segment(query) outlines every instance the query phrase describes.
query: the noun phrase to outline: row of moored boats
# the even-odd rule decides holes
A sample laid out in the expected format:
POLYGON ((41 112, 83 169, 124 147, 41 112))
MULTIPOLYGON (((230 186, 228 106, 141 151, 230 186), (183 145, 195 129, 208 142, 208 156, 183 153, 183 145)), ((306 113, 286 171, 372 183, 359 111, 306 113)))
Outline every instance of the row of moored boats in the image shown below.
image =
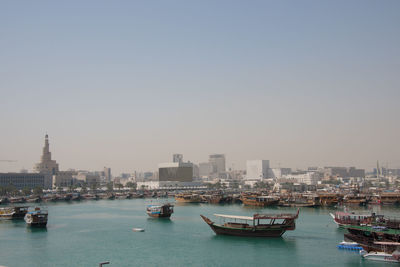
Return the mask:
POLYGON ((345 241, 338 246, 340 248, 361 248, 360 254, 366 259, 381 261, 400 263, 400 219, 392 218, 382 215, 378 215, 374 213, 364 214, 358 214, 354 212, 337 212, 333 214, 330 214, 337 225, 342 228, 346 229, 344 236, 345 241))
POLYGON ((266 207, 265 206, 301 207, 337 206, 338 205, 359 205, 361 206, 369 204, 384 205, 391 205, 400 204, 400 194, 389 194, 372 196, 368 196, 360 194, 349 194, 345 195, 337 193, 328 193, 324 192, 316 193, 298 193, 276 194, 268 194, 249 192, 245 192, 238 195, 227 196, 221 193, 208 194, 192 193, 182 193, 174 195, 177 202, 194 203, 200 203, 204 202, 209 203, 217 203, 240 202, 245 205, 266 207))

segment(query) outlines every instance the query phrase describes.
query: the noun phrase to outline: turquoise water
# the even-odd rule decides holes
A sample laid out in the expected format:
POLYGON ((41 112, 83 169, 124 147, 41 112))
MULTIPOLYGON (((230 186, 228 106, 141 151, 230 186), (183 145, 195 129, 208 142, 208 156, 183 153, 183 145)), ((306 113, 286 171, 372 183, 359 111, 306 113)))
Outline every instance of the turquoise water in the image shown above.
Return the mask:
MULTIPOLYGON (((115 200, 85 201, 74 203, 60 203, 47 206, 49 213, 49 221, 47 229, 29 229, 24 222, 0 221, 0 265, 10 266, 96 266, 103 261, 111 261, 110 266, 287 266, 384 266, 388 264, 364 260, 355 252, 339 250, 335 247, 343 238, 343 230, 338 229, 328 214, 334 210, 325 209, 301 208, 295 231, 287 231, 282 238, 275 239, 216 236, 198 215, 203 214, 214 220, 213 213, 220 213, 242 215, 251 215, 257 212, 295 212, 295 209, 285 208, 256 209, 245 207, 241 205, 177 204, 170 220, 149 218, 145 213, 145 205, 157 202, 146 199, 136 199, 132 200, 115 200), (133 227, 145 228, 145 232, 132 232, 133 227)), ((387 214, 393 214, 399 211, 395 209, 382 210, 387 214)))

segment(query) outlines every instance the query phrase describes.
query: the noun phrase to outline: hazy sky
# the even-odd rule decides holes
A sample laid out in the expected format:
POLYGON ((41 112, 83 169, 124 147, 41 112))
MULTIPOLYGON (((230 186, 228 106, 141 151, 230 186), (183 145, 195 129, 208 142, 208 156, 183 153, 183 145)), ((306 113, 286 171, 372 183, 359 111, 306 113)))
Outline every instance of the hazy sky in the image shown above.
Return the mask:
POLYGON ((62 171, 69 168, 98 170, 108 165, 114 174, 136 170, 155 170, 158 163, 170 161, 173 153, 183 153, 185 161, 206 162, 210 153, 226 153, 228 167, 244 168, 246 159, 269 159, 273 167, 300 167, 333 165, 354 166, 372 169, 378 159, 386 166, 400 168, 400 1, 232 1, 95 1, 0 1, 0 159, 17 159, 17 163, 0 162, 0 171, 18 171, 23 167, 30 170, 40 157, 46 131, 50 137, 50 148, 62 171))

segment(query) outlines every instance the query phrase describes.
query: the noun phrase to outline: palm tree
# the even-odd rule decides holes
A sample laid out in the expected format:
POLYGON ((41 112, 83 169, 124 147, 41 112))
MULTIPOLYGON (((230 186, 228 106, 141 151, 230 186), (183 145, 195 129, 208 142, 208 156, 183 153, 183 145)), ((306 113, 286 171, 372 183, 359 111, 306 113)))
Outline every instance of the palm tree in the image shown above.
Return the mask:
POLYGON ((116 186, 120 192, 121 188, 125 187, 120 183, 117 183, 119 184, 116 184, 116 186))
POLYGON ((132 191, 132 189, 136 190, 137 186, 137 184, 133 182, 128 182, 126 185, 126 187, 130 188, 132 191))
POLYGON ((85 194, 85 193, 89 192, 87 191, 87 187, 86 183, 83 183, 81 186, 81 193, 85 194))
POLYGON ((93 191, 97 189, 98 188, 98 184, 99 183, 95 182, 91 184, 90 187, 93 191))
POLYGON ((113 182, 110 182, 106 184, 107 190, 108 192, 112 192, 113 190, 113 182))
POLYGON ((31 194, 31 189, 27 187, 26 187, 22 189, 22 192, 24 196, 27 196, 31 194))
POLYGON ((34 195, 39 195, 40 197, 43 193, 43 189, 40 187, 35 187, 33 190, 34 195))

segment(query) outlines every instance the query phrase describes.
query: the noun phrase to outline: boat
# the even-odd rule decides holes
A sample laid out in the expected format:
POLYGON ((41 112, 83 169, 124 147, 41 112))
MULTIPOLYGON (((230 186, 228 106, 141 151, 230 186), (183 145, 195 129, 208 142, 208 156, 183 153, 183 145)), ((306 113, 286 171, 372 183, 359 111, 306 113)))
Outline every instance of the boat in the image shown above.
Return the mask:
POLYGON ((288 230, 295 230, 295 221, 298 217, 300 211, 298 209, 296 214, 255 214, 252 216, 242 216, 218 214, 214 214, 214 216, 218 217, 225 221, 225 219, 229 221, 222 224, 217 224, 201 214, 201 217, 217 235, 228 235, 246 237, 280 237, 288 230))
POLYGON ((364 250, 368 252, 374 251, 392 253, 397 249, 397 245, 400 241, 400 230, 384 227, 379 227, 368 225, 344 225, 343 227, 347 229, 348 232, 344 234, 345 239, 348 240, 359 243, 364 250), (381 245, 385 243, 385 246, 381 245))
POLYGON ((221 194, 208 194, 206 195, 201 195, 202 201, 207 203, 214 204, 219 204, 221 201, 223 197, 221 194))
POLYGON ((132 231, 137 232, 143 232, 146 231, 142 228, 132 228, 132 231))
POLYGON ((26 202, 31 203, 37 203, 41 202, 41 200, 40 196, 36 196, 38 197, 30 197, 26 199, 26 202))
POLYGON ((400 263, 400 254, 394 254, 396 255, 386 253, 384 252, 370 252, 368 253, 362 253, 362 257, 365 259, 369 260, 380 261, 389 262, 400 263))
POLYGON ((337 244, 337 248, 341 249, 350 250, 360 251, 364 249, 356 242, 352 242, 342 241, 338 246, 337 244))
POLYGON ((319 207, 321 204, 320 199, 318 195, 314 194, 304 193, 306 194, 292 193, 294 194, 282 195, 281 194, 280 200, 278 206, 287 207, 319 207))
POLYGON ((9 197, 9 202, 12 203, 25 203, 26 201, 24 197, 11 197, 10 199, 9 197))
POLYGON ((383 218, 383 215, 376 215, 375 213, 365 214, 357 214, 353 212, 335 212, 335 214, 330 213, 330 215, 338 226, 338 227, 342 227, 345 225, 369 225, 373 222, 380 218, 383 218))
POLYGON ((9 202, 8 198, 4 197, 2 198, 0 198, 0 205, 9 203, 9 202))
POLYGON ((247 195, 243 194, 241 197, 242 202, 244 205, 255 206, 261 206, 261 207, 277 205, 279 203, 280 199, 277 197, 272 196, 268 196, 253 194, 247 195))
POLYGON ((366 214, 357 214, 353 212, 349 213, 350 212, 337 212, 334 214, 330 213, 330 215, 338 226, 338 227, 342 227, 346 225, 370 226, 376 230, 393 229, 400 229, 400 218, 390 218, 383 215, 378 215, 374 213, 366 214))
POLYGON ((95 194, 84 194, 82 197, 83 199, 88 200, 98 200, 99 198, 99 196, 95 194))
POLYGON ((28 210, 28 207, 24 206, 13 206, 15 207, 10 207, 0 208, 0 219, 23 219, 28 210))
POLYGON ((42 210, 38 207, 35 207, 33 211, 28 211, 26 214, 24 219, 28 226, 35 227, 45 227, 47 226, 48 216, 48 212, 44 210, 42 210))
POLYGON ((398 249, 400 247, 400 243, 392 242, 375 242, 375 244, 380 245, 382 246, 383 250, 384 251, 372 251, 368 252, 364 250, 360 251, 360 253, 364 259, 379 261, 389 262, 400 263, 400 250, 398 249), (387 249, 388 246, 392 247, 394 246, 398 248, 392 252, 388 252, 387 249))
POLYGON ((344 196, 343 200, 343 204, 346 205, 355 205, 364 206, 368 204, 368 202, 366 196, 361 194, 353 195, 352 194, 344 196))
POLYGON ((400 204, 400 193, 390 192, 384 192, 380 194, 379 199, 379 203, 382 205, 396 205, 400 204))
POLYGON ((72 193, 71 200, 74 201, 80 201, 82 198, 80 194, 81 193, 72 193))
POLYGON ((169 204, 159 205, 148 205, 146 209, 146 213, 151 217, 158 218, 169 218, 173 212, 173 205, 168 203, 169 204))
POLYGON ((185 203, 200 203, 204 202, 203 200, 199 194, 194 194, 188 193, 190 194, 184 193, 180 194, 176 194, 175 196, 175 200, 178 202, 185 203))
POLYGON ((320 201, 321 206, 334 206, 338 205, 338 204, 341 199, 342 198, 340 194, 334 193, 323 192, 319 192, 318 194, 320 201))

